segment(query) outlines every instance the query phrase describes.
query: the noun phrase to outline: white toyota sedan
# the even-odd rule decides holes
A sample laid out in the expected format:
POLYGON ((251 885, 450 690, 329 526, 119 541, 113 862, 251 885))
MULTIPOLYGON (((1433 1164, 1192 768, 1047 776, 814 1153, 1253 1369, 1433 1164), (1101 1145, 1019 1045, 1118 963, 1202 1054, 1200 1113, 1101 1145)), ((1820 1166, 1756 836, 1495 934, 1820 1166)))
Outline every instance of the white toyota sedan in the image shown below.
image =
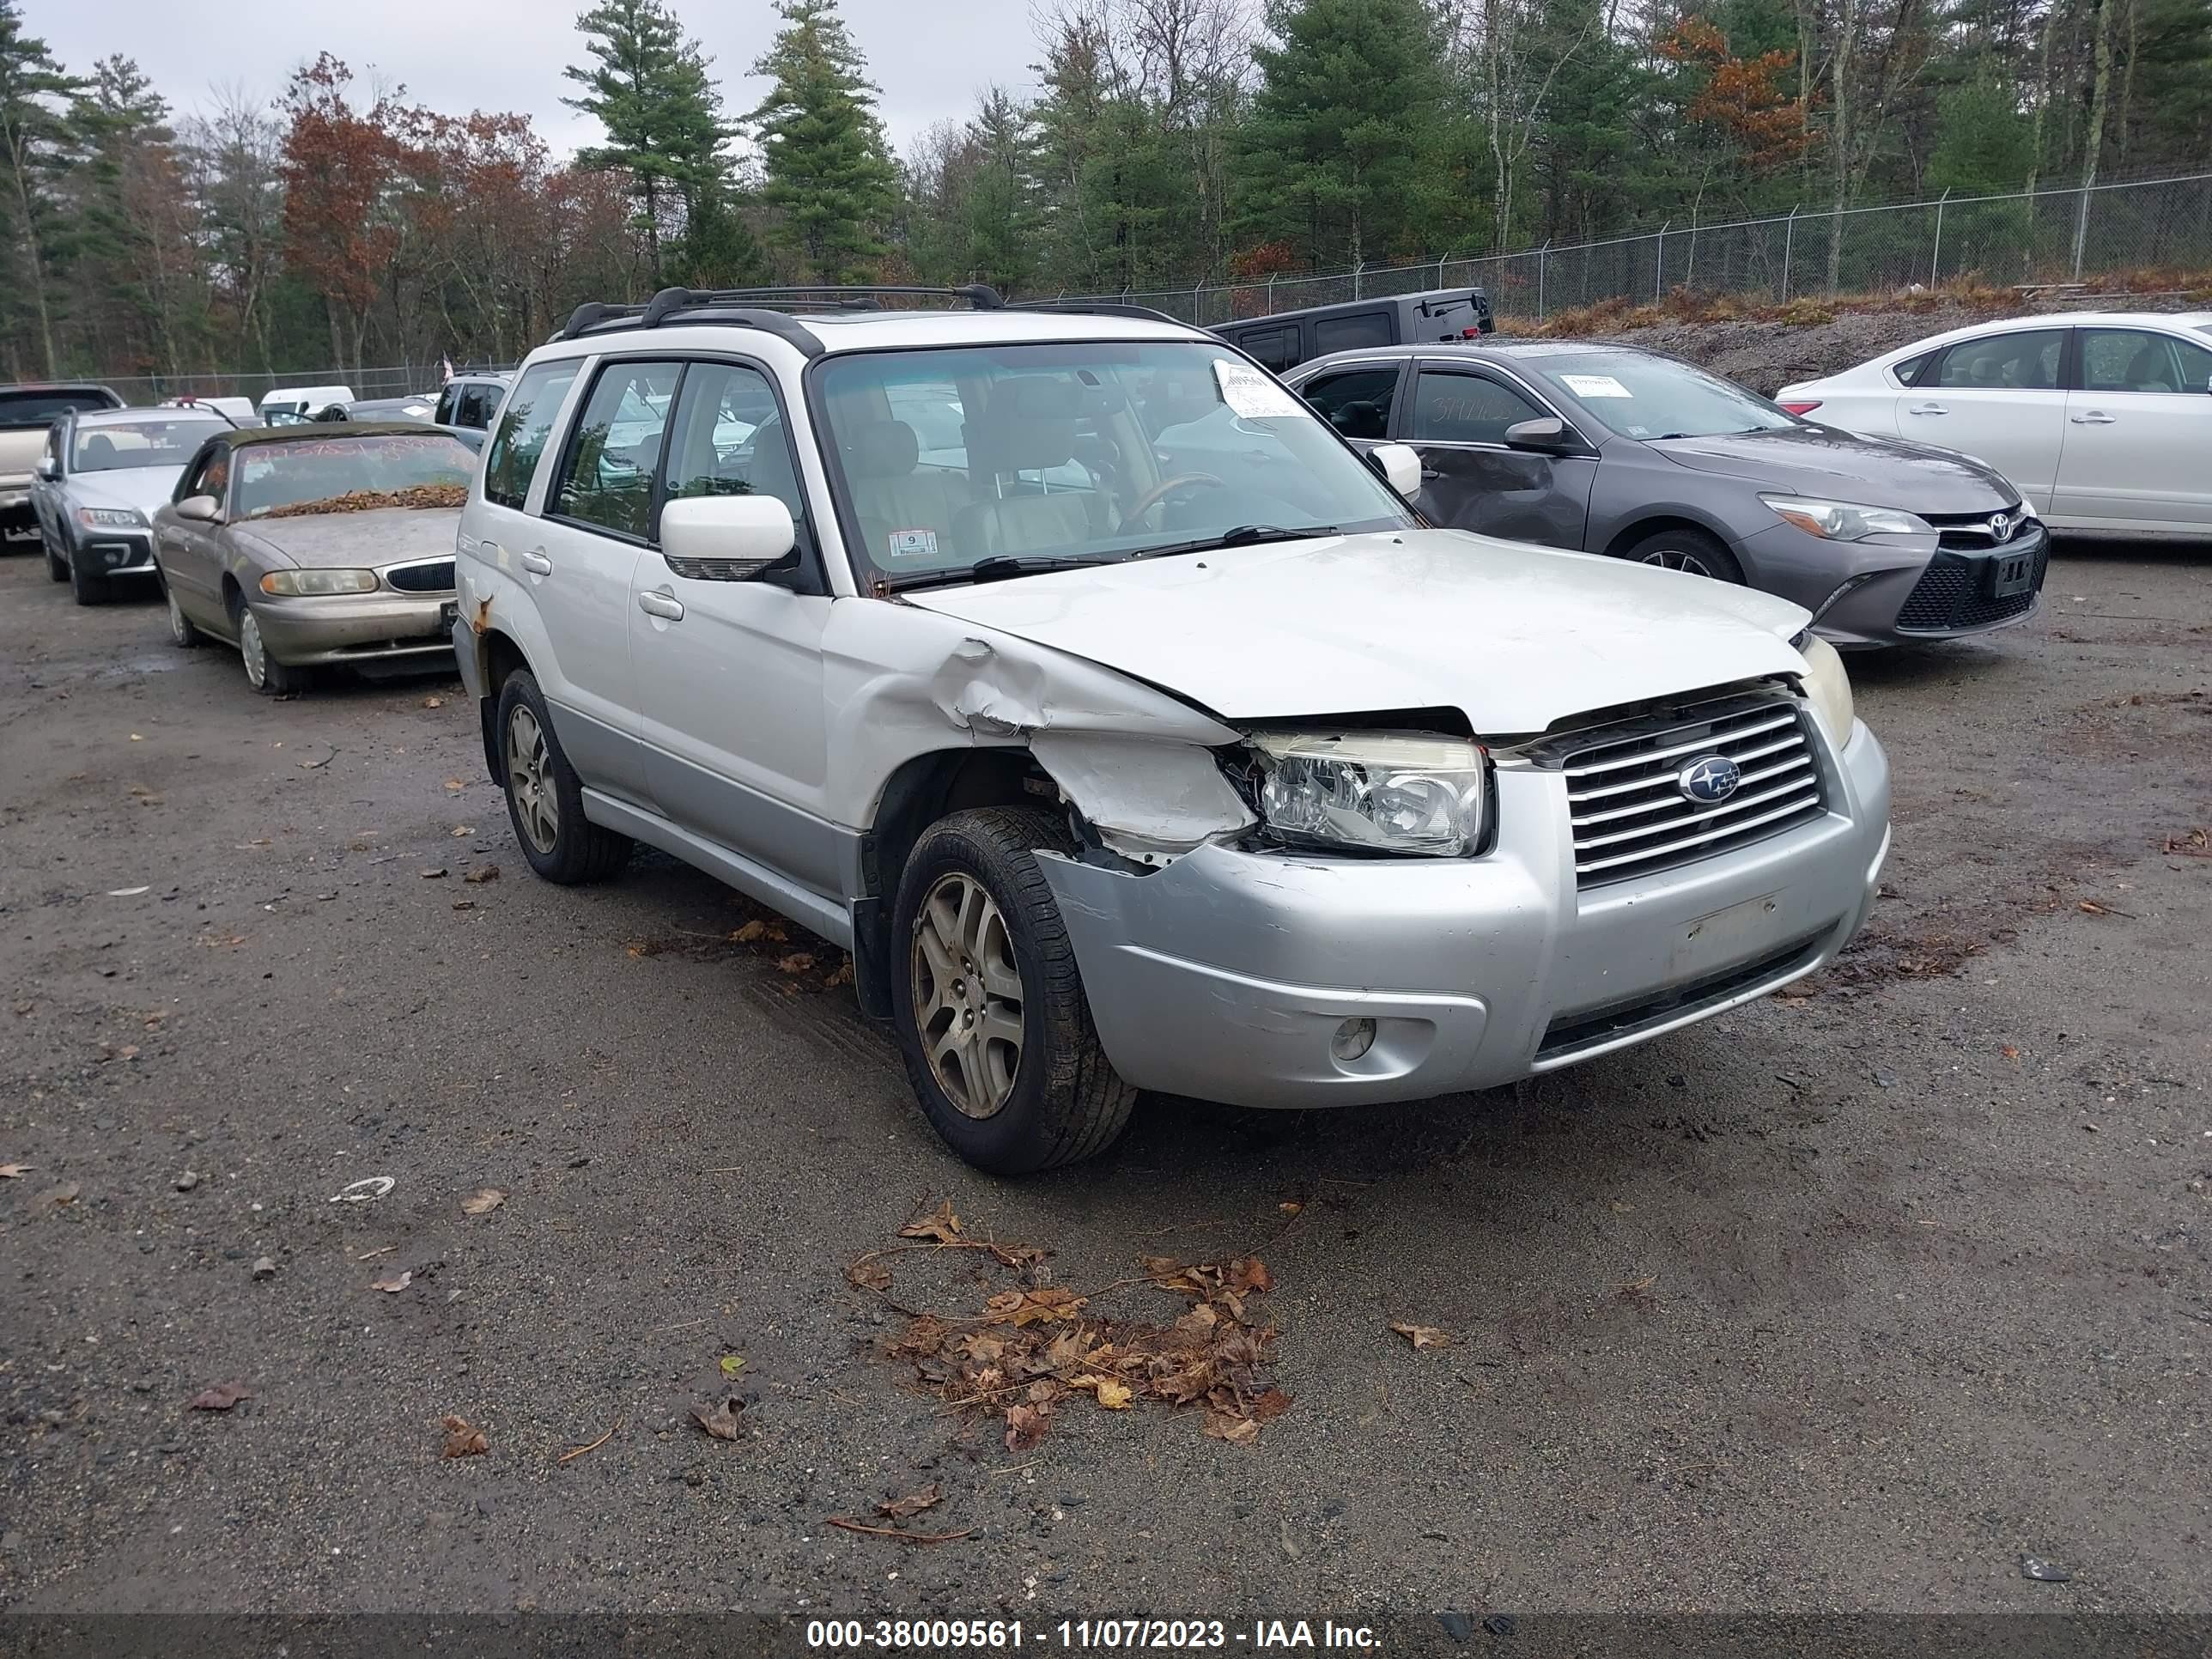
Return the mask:
POLYGON ((1827 378, 1785 386, 1775 400, 1792 413, 1862 434, 1908 439, 1964 451, 2003 472, 2051 528, 2096 535, 2212 538, 2212 313, 2075 313, 1990 323, 1933 337, 1827 378))

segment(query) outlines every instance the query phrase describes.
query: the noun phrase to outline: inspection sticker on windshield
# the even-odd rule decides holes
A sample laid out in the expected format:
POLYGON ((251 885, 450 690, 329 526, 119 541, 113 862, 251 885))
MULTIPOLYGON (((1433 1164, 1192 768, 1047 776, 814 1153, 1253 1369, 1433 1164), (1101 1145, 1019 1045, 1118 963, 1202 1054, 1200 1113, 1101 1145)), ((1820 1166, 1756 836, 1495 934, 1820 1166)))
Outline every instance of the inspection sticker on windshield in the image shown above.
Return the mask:
POLYGON ((896 529, 888 532, 889 555, 892 559, 935 558, 939 550, 935 531, 926 529, 896 529))
POLYGON ((1304 411, 1296 396, 1258 368, 1229 359, 1216 359, 1212 365, 1224 401, 1237 416, 1244 418, 1263 418, 1297 415, 1304 411))
POLYGON ((1560 381, 1578 396, 1588 398, 1633 398, 1632 392, 1613 376, 1561 374, 1560 381))

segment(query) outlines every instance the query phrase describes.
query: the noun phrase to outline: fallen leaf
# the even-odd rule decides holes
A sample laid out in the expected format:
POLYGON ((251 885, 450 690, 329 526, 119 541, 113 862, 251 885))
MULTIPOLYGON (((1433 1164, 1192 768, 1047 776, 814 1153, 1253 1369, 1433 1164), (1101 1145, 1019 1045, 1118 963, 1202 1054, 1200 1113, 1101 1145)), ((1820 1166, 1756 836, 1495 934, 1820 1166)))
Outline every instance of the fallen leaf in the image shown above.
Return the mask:
POLYGON ((1206 1435, 1238 1444, 1249 1443, 1256 1440, 1260 1433, 1260 1424, 1250 1418, 1222 1412, 1209 1412, 1205 1419, 1204 1431, 1206 1435))
POLYGON ((434 709, 443 707, 445 700, 441 696, 431 696, 424 698, 421 706, 427 709, 434 709))
POLYGON ((394 1276, 374 1282, 370 1288, 382 1292, 395 1293, 406 1290, 411 1283, 411 1270, 405 1270, 394 1276))
POLYGON ((729 1353, 722 1356, 719 1362, 719 1368, 725 1379, 735 1380, 746 1364, 745 1358, 741 1354, 729 1353))
POLYGON ((59 1208, 73 1203, 77 1200, 81 1189, 78 1182, 70 1182, 60 1184, 41 1194, 36 1202, 40 1205, 59 1208))
POLYGON ((1250 1401, 1249 1407, 1249 1414, 1255 1422, 1264 1423, 1287 1410, 1293 1402, 1292 1397, 1279 1388, 1271 1387, 1250 1401))
POLYGON ((186 1409, 228 1412, 240 1401, 252 1397, 251 1392, 240 1382, 233 1381, 209 1388, 191 1399, 186 1405, 186 1409))
POLYGON ((853 983, 854 977, 852 959, 848 956, 830 974, 824 977, 823 983, 825 987, 836 987, 853 983))
POLYGON ((1445 1332, 1437 1328, 1403 1322, 1394 1322, 1389 1328, 1395 1333, 1404 1336, 1416 1351, 1441 1348, 1449 1345, 1450 1339, 1445 1332))
POLYGON ((465 898, 454 901, 450 908, 454 911, 459 912, 474 911, 477 908, 474 900, 465 898))
POLYGON ((457 839, 467 838, 474 835, 475 831, 473 826, 465 825, 456 825, 450 832, 451 838, 457 839))
POLYGON ((2008 1060, 2015 1060, 2019 1059, 2021 1051, 2016 1046, 2006 1045, 2002 1048, 2001 1052, 2003 1058, 2008 1060))
POLYGON ((1131 1403, 1133 1392, 1130 1387, 1116 1379, 1099 1376, 1096 1382, 1095 1392, 1098 1405, 1109 1410, 1127 1409, 1131 1403))
POLYGON ((140 1051, 137 1045, 127 1044, 108 1048, 104 1059, 128 1060, 136 1058, 140 1051))
POLYGON ((478 1191, 475 1195, 462 1200, 461 1206, 465 1214, 474 1217, 487 1214, 498 1208, 504 1201, 507 1194, 499 1189, 487 1188, 478 1191))
POLYGON ((1240 1294, 1265 1294, 1272 1289, 1272 1276, 1261 1261, 1256 1257, 1247 1257, 1231 1263, 1226 1276, 1227 1288, 1240 1294))
POLYGON ((450 793, 461 793, 466 787, 463 780, 457 777, 450 777, 444 781, 444 787, 450 793))
POLYGON ((751 943, 763 937, 768 930, 766 923, 756 918, 746 922, 729 934, 730 941, 738 943, 751 943))
POLYGON ((1280 1203, 1278 1206, 1279 1212, 1287 1217, 1294 1218, 1301 1213, 1304 1206, 1302 1202, 1292 1200, 1280 1203))
POLYGON ((1622 1295, 1632 1297, 1643 1296, 1650 1291, 1656 1284, 1656 1273, 1645 1276, 1638 1279, 1623 1283, 1620 1288, 1622 1295))
POLYGON ((471 884, 481 884, 498 880, 500 877, 500 867, 495 865, 486 865, 472 868, 465 874, 464 881, 471 884))
POLYGON ((927 1239, 944 1244, 957 1243, 961 1237, 961 1224, 949 1197, 927 1216, 911 1219, 898 1230, 899 1237, 927 1239))
POLYGON ((1020 1453, 1033 1449, 1043 1438, 1049 1426, 1051 1411, 1049 1407, 1018 1404, 1007 1408, 1005 1414, 1006 1424, 1005 1443, 1009 1452, 1020 1453))
POLYGON ((815 958, 811 953, 795 952, 780 958, 776 965, 781 972, 794 975, 808 972, 814 967, 815 958))
POLYGON ((2084 900, 2080 902, 2077 908, 2084 913, 2099 915, 2111 914, 2105 907, 2093 901, 2084 900))
POLYGON ((696 1405, 692 1409, 692 1417, 708 1435, 720 1440, 735 1441, 741 1437, 740 1403, 734 1396, 723 1398, 711 1408, 704 1405, 696 1405))
POLYGON ((908 1496, 878 1503, 875 1506, 877 1512, 894 1521, 904 1519, 938 1505, 943 1499, 939 1484, 932 1484, 908 1496))
POLYGON ((422 869, 418 873, 421 878, 427 880, 442 878, 447 876, 448 869, 443 866, 422 869))
POLYGON ((441 1425, 447 1433, 440 1455, 444 1459, 453 1459, 485 1454, 488 1450, 488 1441, 484 1430, 472 1425, 459 1415, 448 1414, 442 1418, 441 1425))
POLYGON ((38 1167, 19 1163, 0 1164, 0 1179, 18 1179, 27 1172, 38 1167))
POLYGON ((848 1282, 858 1287, 885 1293, 892 1287, 892 1274, 887 1264, 878 1259, 863 1258, 848 1265, 845 1275, 848 1282))
POLYGON ((1633 1213, 1635 1207, 1633 1204, 1619 1200, 1613 1200, 1609 1206, 1613 1212, 1619 1214, 1633 1213))
POLYGON ((1018 1327, 1037 1322, 1072 1319, 1085 1304, 1085 1299, 1062 1287, 1043 1287, 1027 1291, 1010 1291, 993 1296, 986 1302, 985 1313, 994 1321, 1010 1322, 1018 1327))

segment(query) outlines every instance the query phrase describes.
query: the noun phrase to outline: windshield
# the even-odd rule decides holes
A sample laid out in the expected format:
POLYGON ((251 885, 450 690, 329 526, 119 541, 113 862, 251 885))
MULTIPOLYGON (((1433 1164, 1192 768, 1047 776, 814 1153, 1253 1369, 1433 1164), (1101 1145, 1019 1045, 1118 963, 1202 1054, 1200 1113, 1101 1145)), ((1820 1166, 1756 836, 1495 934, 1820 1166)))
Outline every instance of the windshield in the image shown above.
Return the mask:
POLYGON ((118 406, 118 399, 98 391, 34 390, 0 393, 0 426, 46 426, 67 412, 92 410, 102 410, 118 406))
POLYGON ((1534 358, 1522 363, 1613 432, 1630 438, 1708 437, 1785 428, 1801 423, 1757 395, 1684 363, 1633 352, 1594 351, 1588 353, 1534 358))
POLYGON ((838 454, 841 513, 872 569, 894 580, 969 569, 984 560, 1112 562, 1246 528, 1389 530, 1413 523, 1404 504, 1291 392, 1218 344, 1167 342, 1043 344, 856 354, 833 359, 819 370, 823 416, 838 454))
POLYGON ((77 429, 70 465, 77 473, 153 467, 181 467, 202 442, 216 432, 229 429, 226 422, 200 418, 146 421, 77 429))
POLYGON ((422 436, 392 434, 258 444, 240 447, 233 515, 246 519, 366 494, 386 495, 427 489, 440 490, 440 496, 419 501, 424 505, 459 505, 459 495, 443 500, 445 492, 465 492, 475 469, 476 453, 458 440, 442 434, 427 433, 422 436))

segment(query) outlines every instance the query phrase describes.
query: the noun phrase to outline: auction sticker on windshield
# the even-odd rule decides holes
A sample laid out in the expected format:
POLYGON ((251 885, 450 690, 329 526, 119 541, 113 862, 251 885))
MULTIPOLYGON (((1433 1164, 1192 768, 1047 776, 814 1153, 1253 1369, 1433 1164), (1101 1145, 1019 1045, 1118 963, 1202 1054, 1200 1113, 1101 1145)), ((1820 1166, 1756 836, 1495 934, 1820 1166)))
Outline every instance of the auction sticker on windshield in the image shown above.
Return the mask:
POLYGON ((1293 393, 1259 369, 1245 363, 1225 358, 1213 360, 1213 368, 1224 400, 1236 415, 1243 418, 1266 418, 1299 415, 1304 410, 1293 393))
POLYGON ((1563 374, 1559 378, 1571 391, 1585 398, 1611 398, 1631 399, 1634 394, 1614 376, 1563 374))
POLYGON ((933 530, 924 529, 895 529, 888 533, 889 556, 893 559, 935 558, 938 551, 937 538, 933 530))

